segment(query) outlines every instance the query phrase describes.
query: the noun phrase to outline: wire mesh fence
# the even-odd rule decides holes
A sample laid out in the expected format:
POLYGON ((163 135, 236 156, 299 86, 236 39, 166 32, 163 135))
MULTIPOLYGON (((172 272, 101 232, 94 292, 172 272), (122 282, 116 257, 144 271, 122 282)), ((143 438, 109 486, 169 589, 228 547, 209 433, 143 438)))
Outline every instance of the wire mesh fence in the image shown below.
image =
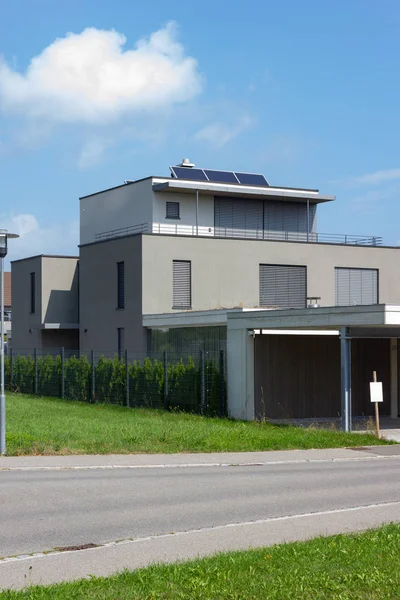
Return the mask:
POLYGON ((107 403, 132 407, 144 407, 171 410, 179 410, 201 414, 226 416, 225 351, 208 352, 201 350, 184 356, 164 351, 148 355, 125 352, 115 355, 109 352, 91 351, 87 352, 67 351, 62 348, 14 354, 11 350, 5 360, 5 380, 7 389, 16 392, 41 396, 48 396, 93 403, 107 403))

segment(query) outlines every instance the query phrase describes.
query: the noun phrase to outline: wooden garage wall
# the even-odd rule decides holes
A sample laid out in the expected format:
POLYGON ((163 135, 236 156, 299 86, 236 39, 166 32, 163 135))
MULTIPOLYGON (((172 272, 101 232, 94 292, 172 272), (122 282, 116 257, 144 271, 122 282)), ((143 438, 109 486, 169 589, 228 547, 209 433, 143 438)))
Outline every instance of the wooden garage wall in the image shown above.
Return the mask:
MULTIPOLYGON (((329 336, 314 336, 258 335, 255 339, 255 413, 257 418, 263 417, 284 419, 299 418, 331 418, 340 416, 341 406, 340 378, 341 374, 339 337, 329 336)), ((381 408, 381 414, 390 414, 390 340, 367 339, 363 340, 352 340, 352 403, 353 415, 371 415, 373 408, 369 400, 369 383, 372 377, 372 371, 377 370, 378 378, 383 381, 385 402, 381 408)))

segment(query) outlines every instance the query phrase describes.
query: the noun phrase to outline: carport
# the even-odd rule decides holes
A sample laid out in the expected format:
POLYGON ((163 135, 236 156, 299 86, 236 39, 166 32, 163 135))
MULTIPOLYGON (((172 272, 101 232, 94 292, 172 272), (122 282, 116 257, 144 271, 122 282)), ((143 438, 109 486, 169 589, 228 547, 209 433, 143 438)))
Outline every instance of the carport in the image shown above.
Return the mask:
POLYGON ((248 312, 228 312, 227 317, 227 349, 228 407, 231 417, 250 420, 259 418, 276 419, 332 419, 340 417, 343 429, 349 431, 352 427, 352 417, 373 415, 373 409, 369 397, 369 383, 372 379, 372 372, 377 370, 378 380, 383 382, 384 402, 380 408, 382 416, 397 418, 399 414, 399 378, 398 339, 400 335, 400 305, 374 305, 372 306, 328 307, 282 310, 260 310, 248 312))

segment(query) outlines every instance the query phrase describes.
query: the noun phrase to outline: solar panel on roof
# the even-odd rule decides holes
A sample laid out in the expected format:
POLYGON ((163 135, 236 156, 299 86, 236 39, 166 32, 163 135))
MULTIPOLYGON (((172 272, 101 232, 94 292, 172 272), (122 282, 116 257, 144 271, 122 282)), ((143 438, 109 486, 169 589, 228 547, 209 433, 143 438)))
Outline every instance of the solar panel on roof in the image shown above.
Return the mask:
POLYGON ((233 183, 237 184, 238 181, 233 172, 225 171, 211 170, 205 169, 204 171, 210 181, 214 182, 229 183, 233 183))
POLYGON ((241 184, 251 185, 268 186, 269 186, 268 182, 264 176, 264 175, 259 174, 243 173, 234 172, 241 184))
POLYGON ((171 171, 177 178, 181 179, 185 179, 195 181, 208 181, 207 177, 202 169, 198 169, 185 167, 171 167, 171 171))

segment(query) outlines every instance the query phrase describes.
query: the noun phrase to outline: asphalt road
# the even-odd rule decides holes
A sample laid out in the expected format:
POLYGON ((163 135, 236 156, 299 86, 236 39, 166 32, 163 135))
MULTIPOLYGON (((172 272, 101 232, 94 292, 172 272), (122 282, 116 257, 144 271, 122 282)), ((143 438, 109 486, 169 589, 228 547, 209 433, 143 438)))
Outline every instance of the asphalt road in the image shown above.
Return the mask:
POLYGON ((102 544, 113 541, 201 529, 286 516, 327 511, 338 511, 334 518, 340 521, 342 509, 371 505, 400 502, 400 456, 388 459, 376 460, 274 464, 257 466, 202 467, 101 470, 0 471, 0 557, 4 557, 43 551, 61 547, 85 544, 102 544))

